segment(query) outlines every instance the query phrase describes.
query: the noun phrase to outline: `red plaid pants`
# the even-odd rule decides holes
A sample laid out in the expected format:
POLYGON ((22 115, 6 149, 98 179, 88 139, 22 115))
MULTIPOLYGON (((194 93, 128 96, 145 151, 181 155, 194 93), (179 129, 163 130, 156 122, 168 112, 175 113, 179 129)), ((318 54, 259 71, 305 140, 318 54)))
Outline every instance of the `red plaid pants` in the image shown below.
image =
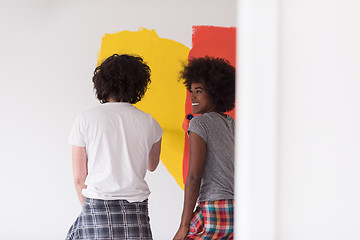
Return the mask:
POLYGON ((197 207, 195 211, 192 219, 190 223, 188 235, 185 239, 194 239, 198 240, 203 239, 233 239, 234 207, 234 203, 233 199, 222 199, 224 200, 210 201, 200 202, 197 207))

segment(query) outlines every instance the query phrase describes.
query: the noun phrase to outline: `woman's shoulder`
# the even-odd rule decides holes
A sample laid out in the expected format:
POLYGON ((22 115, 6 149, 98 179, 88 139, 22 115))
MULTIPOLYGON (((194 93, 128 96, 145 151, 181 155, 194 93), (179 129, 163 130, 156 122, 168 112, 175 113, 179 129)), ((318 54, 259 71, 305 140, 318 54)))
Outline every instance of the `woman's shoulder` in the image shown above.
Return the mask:
POLYGON ((206 113, 194 116, 192 119, 192 120, 195 119, 200 120, 204 120, 213 118, 212 113, 211 111, 210 113, 206 113))
MULTIPOLYGON (((206 121, 215 121, 220 118, 225 118, 218 113, 214 112, 208 112, 210 113, 206 113, 199 115, 198 115, 191 119, 193 120, 196 121, 208 122, 206 121)), ((228 117, 232 118, 228 115, 226 115, 225 120, 228 117)))
POLYGON ((217 128, 220 126, 233 126, 235 125, 235 121, 231 116, 226 114, 224 115, 215 112, 211 112, 209 113, 205 113, 201 115, 198 115, 192 118, 190 122, 190 125, 194 126, 194 125, 198 126, 199 125, 205 126, 210 129, 213 128, 217 128))
POLYGON ((190 121, 189 126, 189 128, 199 127, 207 129, 211 128, 211 126, 213 126, 214 121, 212 115, 208 113, 204 113, 204 114, 194 116, 190 121))
POLYGON ((195 123, 199 123, 208 122, 206 121, 210 118, 209 117, 206 112, 205 114, 197 115, 193 117, 190 121, 190 123, 195 124, 195 123))

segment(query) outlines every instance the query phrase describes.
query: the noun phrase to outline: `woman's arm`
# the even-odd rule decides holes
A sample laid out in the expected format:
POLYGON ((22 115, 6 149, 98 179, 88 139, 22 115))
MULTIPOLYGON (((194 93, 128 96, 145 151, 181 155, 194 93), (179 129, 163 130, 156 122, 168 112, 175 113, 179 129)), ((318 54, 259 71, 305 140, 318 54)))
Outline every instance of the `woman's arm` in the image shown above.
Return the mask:
POLYGON ((154 143, 150 152, 149 155, 148 170, 152 172, 156 169, 159 163, 160 158, 161 146, 161 140, 162 140, 161 138, 158 142, 154 143))
POLYGON ((73 170, 74 182, 77 194, 80 202, 83 207, 84 200, 84 196, 82 194, 82 190, 86 188, 85 181, 86 178, 88 173, 87 170, 87 161, 86 148, 84 147, 80 147, 72 145, 72 156, 73 170))
POLYGON ((189 132, 189 166, 188 173, 185 185, 184 199, 184 203, 181 221, 179 229, 174 238, 174 240, 183 240, 185 237, 189 229, 189 224, 191 220, 193 215, 193 211, 199 194, 201 180, 202 178, 206 155, 206 142, 200 136, 193 132, 189 132))

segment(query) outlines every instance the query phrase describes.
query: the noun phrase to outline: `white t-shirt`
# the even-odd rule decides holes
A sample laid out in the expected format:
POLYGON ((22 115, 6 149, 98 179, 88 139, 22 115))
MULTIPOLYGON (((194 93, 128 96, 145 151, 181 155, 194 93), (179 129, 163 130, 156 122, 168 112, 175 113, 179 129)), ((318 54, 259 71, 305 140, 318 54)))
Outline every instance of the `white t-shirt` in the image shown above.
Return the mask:
POLYGON ((109 200, 124 199, 130 202, 136 202, 143 201, 148 198, 150 191, 146 182, 144 179, 146 175, 150 151, 154 143, 160 140, 163 132, 156 120, 152 118, 150 114, 145 113, 129 103, 119 102, 102 104, 79 115, 75 121, 68 142, 74 146, 86 147, 88 173, 85 183, 88 187, 81 192, 85 197, 97 199, 109 200))

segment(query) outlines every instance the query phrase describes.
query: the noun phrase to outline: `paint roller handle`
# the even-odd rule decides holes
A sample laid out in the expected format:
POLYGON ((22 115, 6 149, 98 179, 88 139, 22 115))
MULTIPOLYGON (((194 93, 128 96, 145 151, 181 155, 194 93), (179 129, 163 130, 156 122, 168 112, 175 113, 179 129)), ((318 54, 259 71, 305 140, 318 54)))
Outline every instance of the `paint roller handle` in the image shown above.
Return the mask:
POLYGON ((194 117, 192 114, 187 114, 184 119, 182 127, 185 132, 187 132, 189 125, 190 120, 194 117))

